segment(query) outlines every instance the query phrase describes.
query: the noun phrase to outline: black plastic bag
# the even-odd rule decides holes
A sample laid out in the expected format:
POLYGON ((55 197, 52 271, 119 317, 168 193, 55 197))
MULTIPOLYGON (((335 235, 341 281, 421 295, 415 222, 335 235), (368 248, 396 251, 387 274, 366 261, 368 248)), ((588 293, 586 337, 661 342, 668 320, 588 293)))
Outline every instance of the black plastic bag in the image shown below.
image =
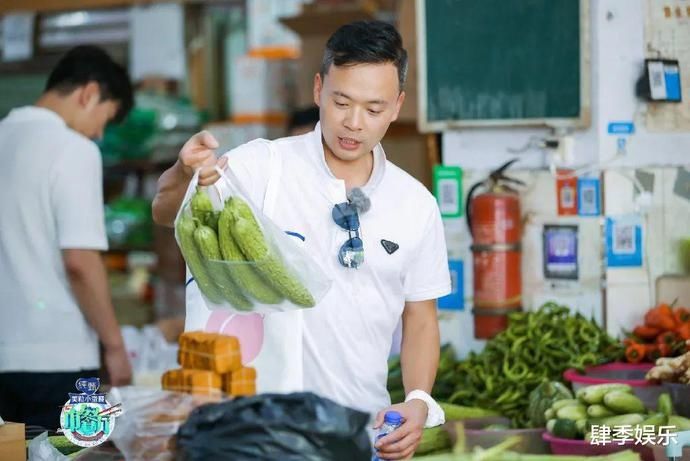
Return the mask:
POLYGON ((265 394, 202 406, 193 411, 177 433, 177 459, 186 461, 201 460, 264 460, 277 461, 306 460, 315 461, 319 460, 370 461, 372 456, 371 443, 366 429, 369 422, 368 414, 339 405, 330 400, 311 393, 295 393, 291 394, 265 394))

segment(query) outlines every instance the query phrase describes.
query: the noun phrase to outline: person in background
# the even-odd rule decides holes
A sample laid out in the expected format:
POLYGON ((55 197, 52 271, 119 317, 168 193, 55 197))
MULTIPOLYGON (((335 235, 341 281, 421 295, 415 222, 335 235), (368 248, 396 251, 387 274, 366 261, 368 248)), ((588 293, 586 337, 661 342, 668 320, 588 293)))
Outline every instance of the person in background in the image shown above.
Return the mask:
MULTIPOLYGON (((443 226, 436 199, 421 183, 387 160, 380 143, 391 123, 396 120, 406 95, 403 90, 407 68, 407 54, 396 28, 379 20, 352 23, 339 28, 327 42, 321 69, 314 77, 314 102, 319 108, 320 122, 307 134, 272 141, 256 140, 236 148, 218 159, 215 154, 218 143, 208 131, 193 136, 182 149, 176 164, 161 176, 152 209, 155 222, 172 226, 195 170, 199 170, 200 186, 214 184, 219 176, 214 167, 230 168, 254 203, 263 204, 274 224, 301 235, 300 243, 333 281, 331 289, 314 308, 263 316, 264 339, 294 332, 284 330, 284 322, 291 319, 301 322, 297 330, 299 350, 271 350, 272 356, 283 358, 285 377, 295 369, 299 369, 301 388, 376 416, 375 428, 382 424, 386 410, 397 410, 405 421, 398 429, 375 443, 381 459, 393 460, 410 458, 418 446, 423 428, 440 424, 444 421, 443 411, 429 395, 437 372, 440 343, 435 299, 450 293, 451 287, 443 226), (395 328, 402 317, 401 361, 406 401, 392 406, 386 387, 387 361, 395 328), (278 157, 283 168, 270 194, 268 185, 278 157)), ((187 285, 187 330, 204 328, 205 322, 194 320, 210 313, 194 281, 187 285)), ((285 389, 275 367, 263 370, 257 363, 257 384, 259 392, 295 390, 285 389), (261 376, 271 377, 262 389, 261 376)))
POLYGON ((99 339, 104 349, 105 366, 112 386, 131 382, 131 369, 111 300, 101 251, 107 250, 102 193, 102 168, 100 152, 93 140, 101 138, 107 123, 121 121, 133 106, 133 90, 126 70, 115 62, 101 48, 81 46, 67 52, 49 75, 44 93, 34 105, 14 109, 0 123, 0 264, 3 272, 0 281, 0 415, 4 419, 55 430, 59 425, 60 412, 78 378, 98 377, 100 365, 99 339))
POLYGON ((291 115, 288 124, 288 136, 295 136, 307 133, 313 131, 316 125, 319 121, 319 110, 318 106, 312 106, 294 111, 291 115))

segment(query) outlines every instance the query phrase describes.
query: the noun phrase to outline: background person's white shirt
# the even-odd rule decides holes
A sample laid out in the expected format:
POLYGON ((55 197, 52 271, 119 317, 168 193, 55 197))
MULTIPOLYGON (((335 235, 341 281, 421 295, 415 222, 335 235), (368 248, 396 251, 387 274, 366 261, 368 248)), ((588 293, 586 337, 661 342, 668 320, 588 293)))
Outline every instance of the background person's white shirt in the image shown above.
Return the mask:
MULTIPOLYGON (((380 144, 374 150, 374 171, 364 190, 371 200, 371 209, 360 216, 360 234, 364 244, 364 263, 358 270, 341 267, 337 257, 339 248, 348 239, 348 233, 333 222, 331 212, 334 205, 346 201, 345 182, 333 176, 324 159, 319 125, 315 131, 305 135, 272 141, 258 140, 242 146, 228 153, 228 165, 256 204, 264 203, 272 151, 281 156, 282 167, 277 188, 279 192, 270 217, 281 229, 305 236, 299 242, 333 281, 332 289, 314 308, 302 310, 302 388, 332 399, 341 404, 372 413, 386 407, 391 403, 386 387, 388 357, 395 329, 401 317, 405 302, 435 299, 450 293, 450 279, 441 217, 435 199, 421 183, 387 160, 380 144), (390 255, 380 241, 394 242, 400 247, 390 255)), ((210 313, 192 282, 188 287, 186 330, 205 329, 210 313)), ((271 374, 273 370, 263 370, 257 366, 259 392, 285 391, 271 374)), ((265 325, 264 338, 280 333, 265 325)), ((277 352, 288 356, 291 350, 277 352)))
POLYGON ((88 325, 73 295, 63 264, 61 249, 107 249, 103 210, 101 157, 97 146, 91 141, 67 127, 62 118, 50 110, 28 106, 12 111, 0 124, 0 372, 23 371, 31 372, 70 371, 98 368, 100 364, 97 335, 88 325))

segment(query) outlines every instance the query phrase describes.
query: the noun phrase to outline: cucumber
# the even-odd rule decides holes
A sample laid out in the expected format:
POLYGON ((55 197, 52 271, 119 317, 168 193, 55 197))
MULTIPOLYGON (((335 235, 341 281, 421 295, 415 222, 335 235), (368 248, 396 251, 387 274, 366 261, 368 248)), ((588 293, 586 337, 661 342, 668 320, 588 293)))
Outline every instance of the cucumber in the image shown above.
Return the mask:
POLYGON ((675 415, 671 415, 673 416, 668 417, 668 426, 675 426, 677 431, 681 431, 690 430, 690 419, 675 415))
POLYGON ((462 420, 474 418, 479 418, 493 416, 500 416, 496 411, 473 407, 461 406, 443 402, 438 402, 439 405, 445 413, 445 419, 448 421, 462 420))
POLYGON ((603 398, 604 405, 609 409, 619 414, 640 413, 645 413, 645 407, 642 401, 634 395, 623 391, 613 390, 606 393, 603 398))
POLYGON ((554 418, 552 419, 547 420, 546 427, 546 428, 548 432, 553 434, 553 429, 555 424, 557 420, 554 418))
POLYGON ((182 216, 178 222, 177 226, 177 230, 181 252, 201 292, 212 302, 216 304, 223 302, 223 296, 213 282, 204 263, 199 250, 195 242, 194 235, 196 228, 195 219, 190 216, 182 216))
POLYGON ((581 403, 576 399, 562 399, 564 400, 559 400, 553 403, 551 407, 554 411, 557 411, 562 408, 567 406, 576 405, 581 405, 581 403))
POLYGON ((637 413, 631 413, 629 414, 623 414, 604 418, 600 420, 598 425, 607 426, 634 426, 644 422, 645 416, 641 414, 637 413))
POLYGON ((442 426, 427 428, 423 429, 421 438, 414 455, 419 455, 433 453, 442 450, 446 450, 452 448, 452 442, 449 434, 442 426))
POLYGON ((239 310, 245 311, 251 309, 253 303, 243 294, 241 290, 233 280, 226 268, 221 264, 215 264, 210 261, 221 261, 222 258, 217 236, 214 230, 208 226, 199 224, 193 234, 195 242, 204 260, 208 273, 218 289, 225 299, 234 307, 239 310))
POLYGON ((658 398, 657 405, 657 411, 661 412, 668 417, 674 414, 673 404, 669 393, 665 392, 660 394, 658 398))
POLYGON ((604 417, 613 416, 617 413, 615 413, 604 406, 599 404, 592 404, 587 409, 587 415, 592 418, 597 418, 604 417))
POLYGON ((577 404, 579 405, 571 405, 563 407, 556 411, 557 419, 566 419, 570 420, 575 421, 587 418, 587 413, 585 405, 577 404))
POLYGON ((632 387, 626 384, 614 383, 594 385, 579 389, 576 393, 577 398, 588 404, 602 404, 605 394, 611 391, 618 391, 632 393, 632 387))
POLYGON ((639 426, 654 426, 656 427, 666 425, 668 418, 663 412, 659 412, 648 415, 646 419, 639 424, 639 426))
POLYGON ((578 433, 578 435, 583 435, 586 433, 587 425, 587 419, 581 419, 576 421, 576 426, 578 433))

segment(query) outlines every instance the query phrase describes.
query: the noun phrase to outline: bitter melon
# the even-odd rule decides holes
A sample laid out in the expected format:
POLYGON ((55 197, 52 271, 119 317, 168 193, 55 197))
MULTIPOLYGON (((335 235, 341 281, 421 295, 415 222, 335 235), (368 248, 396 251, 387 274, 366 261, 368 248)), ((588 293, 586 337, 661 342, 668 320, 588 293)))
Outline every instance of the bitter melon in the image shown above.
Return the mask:
POLYGON ((246 261, 243 254, 234 239, 231 232, 232 219, 228 205, 221 213, 218 223, 219 228, 218 233, 221 251, 223 258, 227 261, 236 262, 232 266, 231 272, 234 279, 241 288, 247 293, 259 301, 265 304, 277 304, 283 300, 283 296, 270 285, 264 281, 261 277, 246 261))
POLYGON ((196 224, 193 217, 183 215, 179 220, 177 226, 178 236, 182 253, 187 264, 201 292, 212 302, 217 304, 223 302, 223 296, 212 281, 194 240, 194 232, 196 229, 196 224))
POLYGON ((222 259, 217 236, 213 229, 202 224, 198 226, 194 232, 194 239, 205 262, 212 280, 219 289, 225 299, 236 308, 240 310, 250 310, 253 304, 250 300, 245 297, 241 290, 235 283, 221 261, 222 259))
POLYGON ((245 201, 238 197, 232 197, 226 204, 233 221, 231 227, 232 235, 248 261, 254 261, 257 269, 265 279, 277 290, 296 305, 312 308, 315 304, 315 299, 309 291, 288 269, 283 263, 278 255, 268 247, 262 231, 249 206, 245 201))
POLYGON ((199 187, 197 187, 196 191, 192 197, 191 201, 191 205, 192 216, 200 221, 201 223, 210 227, 215 231, 217 231, 217 224, 219 212, 215 211, 209 196, 199 187))

